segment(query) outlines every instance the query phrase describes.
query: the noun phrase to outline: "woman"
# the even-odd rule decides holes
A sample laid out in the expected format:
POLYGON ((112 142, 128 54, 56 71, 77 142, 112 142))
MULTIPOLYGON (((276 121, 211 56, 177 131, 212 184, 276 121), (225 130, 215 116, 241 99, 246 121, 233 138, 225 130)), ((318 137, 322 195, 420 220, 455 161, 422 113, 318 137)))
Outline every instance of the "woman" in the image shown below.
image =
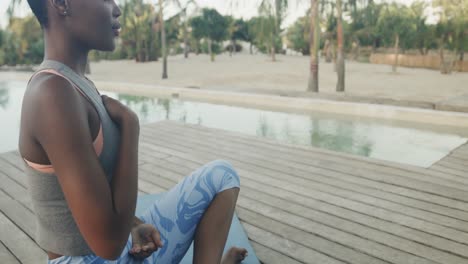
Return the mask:
POLYGON ((114 38, 119 35, 120 24, 117 20, 121 13, 114 0, 27 0, 43 29, 45 42, 45 58, 38 71, 32 76, 24 96, 21 120, 19 150, 24 160, 29 182, 29 188, 37 222, 36 242, 47 251, 49 263, 132 263, 136 261, 147 263, 178 263, 194 240, 194 263, 240 263, 248 253, 242 248, 231 248, 226 255, 222 255, 239 191, 239 178, 230 164, 224 161, 214 161, 198 169, 170 190, 140 218, 134 216, 137 197, 139 120, 134 113, 116 100, 100 95, 93 83, 84 76, 88 52, 93 49, 110 51, 115 48, 114 38))

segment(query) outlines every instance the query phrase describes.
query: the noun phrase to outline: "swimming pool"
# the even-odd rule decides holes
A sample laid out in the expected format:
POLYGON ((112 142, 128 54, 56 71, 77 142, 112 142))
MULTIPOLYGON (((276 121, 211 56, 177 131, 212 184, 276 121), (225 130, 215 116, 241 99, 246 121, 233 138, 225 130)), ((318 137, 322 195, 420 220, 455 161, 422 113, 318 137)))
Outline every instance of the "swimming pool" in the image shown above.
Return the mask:
MULTIPOLYGON (((138 114, 141 124, 149 123, 164 120, 170 120, 194 124, 268 138, 287 143, 313 146, 346 153, 419 166, 426 168, 442 158, 455 148, 467 142, 467 135, 452 128, 437 127, 437 131, 430 127, 423 127, 386 121, 356 118, 344 116, 319 113, 311 115, 303 115, 277 112, 198 102, 183 101, 171 98, 153 98, 120 94, 109 92, 101 92, 111 97, 118 99, 138 114)), ((17 149, 21 104, 26 82, 0 82, 0 119, 2 126, 0 133, 0 153, 11 150, 17 149)))

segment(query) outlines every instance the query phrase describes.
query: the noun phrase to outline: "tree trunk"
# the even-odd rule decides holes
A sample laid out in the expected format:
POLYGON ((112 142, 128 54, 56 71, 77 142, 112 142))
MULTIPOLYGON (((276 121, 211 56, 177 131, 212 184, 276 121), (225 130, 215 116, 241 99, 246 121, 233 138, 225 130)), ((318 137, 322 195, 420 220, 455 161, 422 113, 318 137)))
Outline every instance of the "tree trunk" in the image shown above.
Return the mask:
POLYGON ((166 35, 164 22, 163 13, 163 0, 159 0, 159 9, 160 7, 159 13, 161 29, 161 42, 163 62, 163 68, 162 79, 166 79, 168 78, 167 69, 167 59, 166 40, 166 35))
POLYGON ((275 52, 276 54, 275 47, 275 40, 274 33, 272 33, 271 38, 271 53, 272 61, 275 62, 276 60, 276 56, 275 52))
POLYGON ((252 54, 253 56, 253 45, 254 44, 250 43, 250 47, 249 48, 251 56, 252 54))
POLYGON ((464 52, 463 48, 460 52, 459 57, 459 72, 463 72, 463 66, 464 56, 464 52))
POLYGON ((327 63, 331 63, 332 61, 332 54, 331 50, 330 46, 331 48, 331 43, 329 39, 328 38, 325 42, 323 52, 325 55, 325 62, 327 63))
POLYGON ((395 57, 394 63, 392 69, 393 72, 395 73, 397 70, 398 63, 399 49, 399 36, 397 33, 395 36, 395 45, 394 49, 395 57))
POLYGON ((337 72, 337 53, 335 45, 335 43, 332 43, 331 46, 332 55, 331 58, 332 56, 333 68, 334 72, 337 72))
POLYGON ((353 40, 352 46, 353 60, 358 61, 358 60, 360 53, 360 45, 358 41, 359 40, 353 40))
POLYGON ((310 34, 309 38, 310 44, 310 72, 308 86, 308 91, 313 92, 319 92, 318 73, 318 66, 319 60, 318 56, 319 42, 319 23, 318 4, 318 0, 311 0, 311 4, 310 27, 310 34))
POLYGON ((338 44, 337 65, 337 70, 338 80, 336 88, 337 93, 338 92, 344 92, 345 88, 345 63, 344 59, 343 40, 342 14, 342 11, 341 0, 337 0, 337 40, 338 44))
POLYGON ((214 62, 215 59, 214 56, 212 49, 212 40, 210 39, 208 39, 208 48, 210 56, 211 62, 214 62))
POLYGON ((188 22, 186 14, 186 11, 184 11, 184 15, 185 19, 183 31, 184 45, 184 57, 187 58, 188 58, 189 51, 188 36, 188 22))
POLYGON ((448 74, 449 72, 449 70, 447 64, 445 60, 444 51, 444 40, 441 40, 440 43, 439 51, 440 59, 440 70, 441 74, 448 74))
POLYGON ((442 74, 446 74, 448 72, 446 72, 444 56, 443 49, 443 41, 441 41, 439 49, 440 63, 440 71, 442 74))
POLYGON ((237 52, 236 41, 237 40, 233 39, 233 44, 232 42, 233 46, 233 52, 235 56, 237 52))
POLYGON ((377 47, 377 39, 374 39, 372 45, 371 53, 376 53, 377 47))
POLYGON ((420 48, 418 49, 420 53, 420 55, 425 55, 424 52, 424 48, 420 48))
POLYGON ((234 51, 234 41, 232 38, 230 41, 230 45, 229 54, 231 58, 234 51))

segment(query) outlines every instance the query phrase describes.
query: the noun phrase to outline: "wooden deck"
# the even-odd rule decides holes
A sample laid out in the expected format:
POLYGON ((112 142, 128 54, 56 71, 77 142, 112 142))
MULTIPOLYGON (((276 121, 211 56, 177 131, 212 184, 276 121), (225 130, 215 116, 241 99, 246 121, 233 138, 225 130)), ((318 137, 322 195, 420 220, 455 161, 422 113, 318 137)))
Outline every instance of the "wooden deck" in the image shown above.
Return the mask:
MULTIPOLYGON (((140 144, 139 189, 141 193, 154 193, 169 189, 184 176, 205 163, 215 159, 226 159, 232 163, 241 177, 241 192, 236 211, 262 263, 350 263, 363 264, 396 263, 400 264, 417 263, 468 264, 468 147, 464 146, 429 169, 374 160, 307 147, 280 144, 267 140, 235 133, 167 121, 143 126, 141 131, 140 144)), ((2 263, 44 263, 45 255, 33 240, 34 218, 26 191, 26 183, 20 158, 17 151, 0 155, 0 258, 2 263)))
POLYGON ((455 176, 463 178, 467 178, 468 172, 468 143, 459 147, 453 151, 448 155, 440 161, 434 164, 430 169, 436 171, 441 172, 455 176))

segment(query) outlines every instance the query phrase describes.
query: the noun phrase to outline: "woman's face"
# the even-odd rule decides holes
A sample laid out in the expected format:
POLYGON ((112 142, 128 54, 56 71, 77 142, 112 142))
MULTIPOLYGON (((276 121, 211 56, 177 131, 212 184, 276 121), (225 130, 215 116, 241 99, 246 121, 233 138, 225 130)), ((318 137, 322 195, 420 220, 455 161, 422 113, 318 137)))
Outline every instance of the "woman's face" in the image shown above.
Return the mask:
POLYGON ((93 49, 105 51, 111 51, 115 49, 115 43, 114 39, 119 35, 120 25, 117 19, 121 14, 121 12, 114 0, 68 0, 69 8, 69 14, 66 20, 66 27, 74 40, 88 49, 93 49))

